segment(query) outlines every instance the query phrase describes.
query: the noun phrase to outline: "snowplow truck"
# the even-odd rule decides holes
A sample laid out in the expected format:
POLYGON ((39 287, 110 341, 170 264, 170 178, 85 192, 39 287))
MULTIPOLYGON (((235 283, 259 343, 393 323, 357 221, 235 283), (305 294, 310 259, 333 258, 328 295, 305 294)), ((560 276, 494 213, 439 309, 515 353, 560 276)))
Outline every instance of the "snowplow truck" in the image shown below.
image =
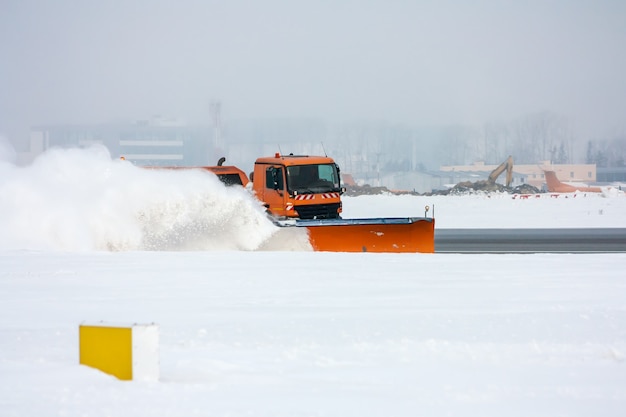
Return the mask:
POLYGON ((319 251, 348 252, 419 252, 430 253, 434 252, 434 218, 425 217, 345 219, 341 218, 342 208, 341 196, 346 189, 341 186, 340 169, 333 159, 327 156, 283 155, 277 153, 272 157, 264 157, 257 159, 250 177, 255 195, 264 204, 274 223, 281 227, 305 227, 308 232, 309 240, 314 250, 319 251))
POLYGON ((221 158, 216 166, 205 166, 168 169, 202 169, 212 172, 227 186, 240 185, 249 189, 250 180, 255 196, 264 204, 271 220, 279 227, 306 228, 311 247, 316 251, 347 252, 413 252, 430 253, 434 252, 434 218, 426 216, 429 208, 425 208, 425 217, 341 219, 342 207, 341 196, 345 190, 341 185, 339 167, 332 158, 325 156, 314 156, 282 155, 278 153, 271 157, 262 157, 255 161, 254 169, 249 179, 242 170, 235 166, 224 166, 225 158, 221 158))

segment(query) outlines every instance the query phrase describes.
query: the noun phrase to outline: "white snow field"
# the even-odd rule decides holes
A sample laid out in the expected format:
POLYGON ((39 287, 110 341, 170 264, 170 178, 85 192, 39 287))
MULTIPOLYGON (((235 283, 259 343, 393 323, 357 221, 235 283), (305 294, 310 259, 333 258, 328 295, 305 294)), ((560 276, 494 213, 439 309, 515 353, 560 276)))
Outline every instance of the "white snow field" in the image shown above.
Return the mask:
MULTIPOLYGON (((50 151, 25 168, 0 161, 0 415, 5 416, 593 416, 623 416, 626 408, 626 254, 353 254, 308 252, 305 236, 280 233, 265 219, 261 206, 243 189, 226 189, 208 173, 145 170, 114 160, 101 148, 50 151), (78 363, 78 325, 99 322, 159 325, 160 381, 123 381, 78 363)), ((425 205, 434 206, 438 228, 558 227, 626 227, 626 197, 610 191, 604 195, 583 194, 520 200, 507 195, 450 197, 379 196, 344 198, 344 217, 423 216, 425 205)))

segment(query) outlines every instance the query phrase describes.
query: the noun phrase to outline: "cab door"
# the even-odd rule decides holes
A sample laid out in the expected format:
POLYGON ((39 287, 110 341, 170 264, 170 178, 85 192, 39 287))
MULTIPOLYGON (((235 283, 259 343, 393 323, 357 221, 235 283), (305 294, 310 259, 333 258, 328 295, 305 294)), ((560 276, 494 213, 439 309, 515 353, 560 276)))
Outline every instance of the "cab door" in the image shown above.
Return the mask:
POLYGON ((265 171, 265 182, 263 200, 272 214, 278 216, 286 216, 287 215, 285 208, 287 201, 288 195, 285 189, 285 170, 283 166, 272 165, 267 167, 265 171))

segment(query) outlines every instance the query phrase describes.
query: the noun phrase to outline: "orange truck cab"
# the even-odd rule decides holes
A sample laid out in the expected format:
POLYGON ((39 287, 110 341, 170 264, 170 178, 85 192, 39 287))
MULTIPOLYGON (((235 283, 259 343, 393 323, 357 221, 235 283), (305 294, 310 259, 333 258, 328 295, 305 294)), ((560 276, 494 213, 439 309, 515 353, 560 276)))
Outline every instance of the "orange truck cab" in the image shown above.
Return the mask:
POLYGON ((315 156, 283 155, 276 153, 274 157, 264 157, 256 160, 251 178, 253 182, 253 189, 258 199, 263 201, 269 212, 276 217, 307 219, 334 219, 339 218, 342 210, 341 195, 344 190, 341 186, 340 179, 340 169, 333 159, 325 156, 315 156))

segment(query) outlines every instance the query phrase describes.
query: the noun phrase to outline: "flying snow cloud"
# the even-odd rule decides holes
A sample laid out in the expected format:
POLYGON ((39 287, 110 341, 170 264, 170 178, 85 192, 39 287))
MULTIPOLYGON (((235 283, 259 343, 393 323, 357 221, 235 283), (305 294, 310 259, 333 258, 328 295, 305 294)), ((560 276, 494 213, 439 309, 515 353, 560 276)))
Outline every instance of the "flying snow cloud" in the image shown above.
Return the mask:
POLYGON ((127 161, 113 160, 106 148, 97 146, 87 149, 52 149, 39 157, 28 167, 19 167, 8 163, 0 164, 0 249, 46 249, 70 251, 114 250, 252 250, 281 247, 275 240, 279 229, 268 220, 260 203, 245 189, 238 187, 225 187, 213 174, 200 170, 156 170, 139 168, 127 161))

